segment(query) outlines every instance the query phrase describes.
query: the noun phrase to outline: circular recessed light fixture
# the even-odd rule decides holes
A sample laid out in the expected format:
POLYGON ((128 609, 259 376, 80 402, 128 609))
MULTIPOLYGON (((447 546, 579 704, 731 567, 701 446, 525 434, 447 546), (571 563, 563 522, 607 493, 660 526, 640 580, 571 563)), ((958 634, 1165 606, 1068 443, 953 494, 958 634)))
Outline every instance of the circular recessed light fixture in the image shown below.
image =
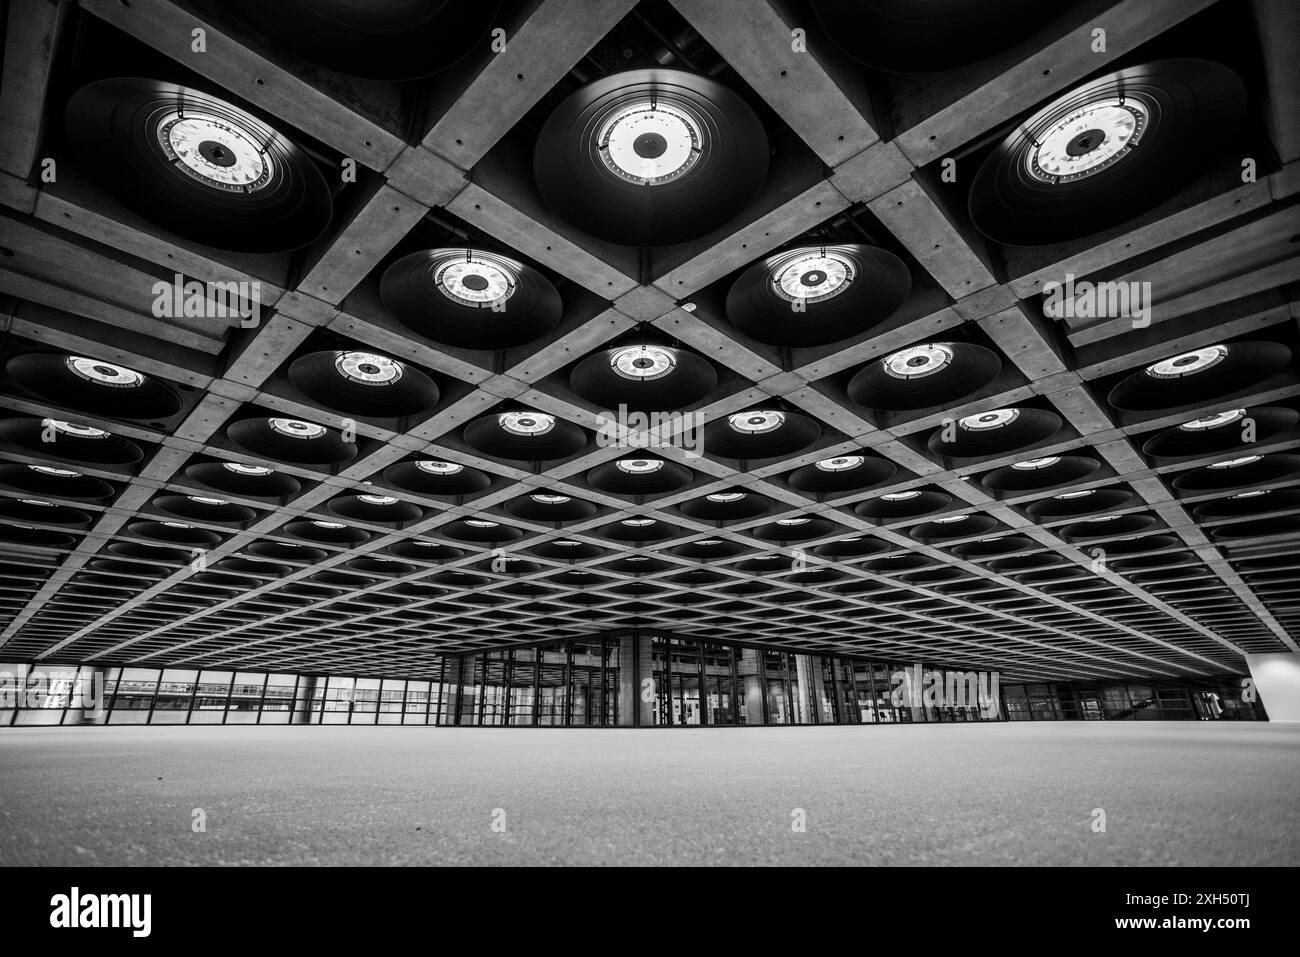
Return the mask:
POLYGON ((121 388, 137 388, 145 384, 145 378, 141 373, 110 363, 85 357, 69 356, 66 361, 68 367, 74 374, 87 381, 106 386, 121 388))
POLYGON ((1210 464, 1208 467, 1212 469, 1221 469, 1234 468, 1260 461, 1263 457, 1255 454, 1251 454, 1230 459, 1210 464))
POLYGON ((445 297, 460 305, 483 309, 501 309, 515 292, 521 267, 520 263, 496 255, 467 249, 463 257, 447 258, 434 268, 433 277, 435 288, 445 297))
POLYGON ((111 437, 111 433, 97 428, 62 420, 46 419, 43 423, 57 432, 84 439, 105 439, 111 437))
POLYGON ((64 118, 67 135, 86 170, 119 199, 165 229, 205 244, 247 252, 281 252, 306 246, 325 231, 332 218, 332 195, 315 161, 279 132, 242 109, 199 90, 153 80, 130 77, 99 80, 82 87, 70 98, 64 118))
POLYGON ((1183 424, 1177 428, 1186 431, 1202 431, 1219 428, 1240 420, 1245 416, 1246 410, 1242 408, 1217 413, 1202 417, 1183 424))
POLYGON ((81 477, 82 473, 72 470, 62 469, 48 466, 34 465, 28 465, 29 469, 40 474, 63 478, 81 477))
POLYGON ((530 495, 531 500, 540 504, 549 505, 563 504, 572 501, 570 496, 560 494, 539 493, 530 495))
POLYGON ((250 465, 239 463, 223 463, 223 467, 232 472, 243 475, 262 476, 273 474, 275 470, 271 467, 250 465))
POLYGON ((677 366, 677 353, 673 350, 656 346, 643 345, 613 350, 609 357, 610 365, 614 372, 622 378, 634 380, 653 380, 671 374, 677 366))
POLYGON ((553 542, 554 545, 562 547, 580 547, 583 543, 571 540, 558 540, 553 542))
POLYGON ((497 418, 497 423, 501 429, 513 435, 522 436, 529 436, 542 435, 551 431, 555 426, 556 420, 554 416, 545 413, 526 411, 516 411, 499 414, 497 418))
POLYGON ((1024 471, 1034 470, 1048 468, 1060 462, 1061 460, 1060 456, 1044 456, 1013 463, 1012 468, 1024 471))
POLYGON ((723 540, 715 538, 709 538, 707 539, 701 539, 696 541, 695 544, 707 546, 711 546, 721 544, 723 540))
POLYGON ((740 433, 752 435, 772 432, 780 428, 787 420, 784 412, 772 410, 756 410, 748 412, 734 414, 728 417, 728 423, 732 430, 740 433))
POLYGON ((967 521, 970 517, 968 514, 958 514, 960 515, 947 516, 935 519, 934 521, 939 524, 948 524, 967 521))
POLYGON ((461 472, 465 466, 452 462, 436 460, 421 460, 416 462, 416 468, 423 472, 438 475, 451 475, 461 472))
POLYGON ((829 299, 846 291, 856 278, 855 264, 851 258, 835 250, 801 250, 793 260, 783 263, 771 273, 772 292, 788 302, 814 303, 829 299))
POLYGON ((797 526, 807 524, 811 519, 804 517, 796 517, 792 518, 780 519, 776 520, 776 524, 784 526, 797 526))
POLYGON ((356 496, 358 500, 370 504, 384 506, 392 505, 398 502, 397 498, 390 496, 374 494, 360 494, 356 496))
POLYGON ((1041 181, 1054 185, 1086 178, 1122 160, 1139 142, 1148 121, 1147 107, 1138 100, 1113 97, 1088 102, 1055 120, 1033 148, 1027 151, 1025 158, 1028 174, 1041 181))
POLYGON ((190 501, 200 504, 214 506, 223 506, 229 504, 228 500, 216 497, 189 495, 185 497, 190 501))
POLYGON ((1195 350, 1151 364, 1145 370, 1147 374, 1153 377, 1163 379, 1179 378, 1204 372, 1222 362, 1229 354, 1229 348, 1223 344, 1195 350))
POLYGON ((622 106, 609 115, 597 134, 598 154, 606 169, 617 176, 642 186, 657 186, 674 180, 688 172, 700 160, 704 137, 700 119, 689 109, 648 98, 622 106))
POLYGON ((1053 498, 1059 500, 1070 500, 1093 495, 1095 490, 1088 490, 1080 490, 1056 494, 1053 498))
POLYGON ((267 420, 270 428, 278 434, 292 438, 306 440, 324 437, 327 433, 327 429, 322 426, 301 420, 282 417, 273 417, 267 420))
POLYGON ((616 460, 614 465, 621 471, 631 474, 643 474, 656 472, 665 466, 664 460, 627 458, 616 460))
POLYGON ((733 283, 727 295, 726 310, 729 321, 742 333, 769 344, 794 348, 823 345, 859 336, 892 315, 907 298, 912 286, 909 269, 899 257, 884 249, 863 244, 800 247, 772 255, 748 267, 733 283))
POLYGON ((1262 489, 1238 493, 1229 497, 1235 499, 1253 498, 1269 494, 1270 490, 1262 489))
POLYGON ((464 524, 477 528, 492 528, 499 527, 499 523, 493 521, 477 519, 467 519, 464 524))
POLYGON ((890 376, 900 379, 913 379, 926 377, 940 372, 945 369, 952 363, 954 355, 953 350, 946 344, 931 343, 919 345, 900 350, 885 357, 881 362, 883 370, 890 376))
POLYGON ((634 527, 642 527, 654 524, 655 520, 650 518, 638 518, 636 519, 626 519, 621 521, 623 525, 634 527))
POLYGON ((858 468, 865 462, 865 457, 860 455, 841 455, 817 461, 814 464, 817 469, 826 472, 843 472, 858 468))
POLYGON ((177 109, 159 118, 156 129, 157 140, 168 160, 199 182, 213 189, 250 193, 263 188, 271 181, 274 165, 270 156, 264 151, 251 130, 243 124, 208 113, 177 109))
POLYGON ((725 492, 721 493, 713 493, 706 495, 706 500, 717 503, 728 503, 742 500, 746 497, 746 493, 740 492, 725 492))
POLYGON ((349 381, 375 386, 392 385, 402 378, 404 371, 402 364, 390 358, 376 354, 356 351, 335 353, 335 368, 339 374, 349 381))
POLYGON ((997 243, 1024 246, 1046 245, 1079 238, 1130 220, 1163 201, 1232 149, 1248 111, 1245 85, 1237 74, 1221 63, 1184 57, 1131 66, 1079 85, 1022 121, 990 151, 971 183, 968 212, 977 227, 997 243))
POLYGON ((385 271, 379 287, 383 302, 405 326, 440 342, 472 349, 498 350, 528 343, 549 331, 561 320, 562 302, 552 283, 536 270, 510 258, 482 250, 470 248, 439 248, 415 252, 396 261, 385 271))
POLYGON ((891 493, 887 493, 881 496, 885 501, 905 501, 917 498, 922 494, 919 490, 909 490, 891 493))
POLYGON ((311 520, 312 524, 319 527, 329 529, 342 529, 346 527, 346 524, 331 522, 323 520, 311 520))
POLYGON ((1016 421, 1020 414, 1020 410, 1015 408, 1001 408, 963 417, 958 420, 959 426, 970 431, 984 431, 1002 428, 1016 421))
POLYGON ((766 178, 770 148, 762 124, 749 106, 729 88, 703 75, 657 67, 606 75, 572 92, 548 117, 536 141, 533 172, 544 203, 562 218, 590 234, 616 243, 656 246, 682 242, 711 232, 728 221, 753 198, 766 178))

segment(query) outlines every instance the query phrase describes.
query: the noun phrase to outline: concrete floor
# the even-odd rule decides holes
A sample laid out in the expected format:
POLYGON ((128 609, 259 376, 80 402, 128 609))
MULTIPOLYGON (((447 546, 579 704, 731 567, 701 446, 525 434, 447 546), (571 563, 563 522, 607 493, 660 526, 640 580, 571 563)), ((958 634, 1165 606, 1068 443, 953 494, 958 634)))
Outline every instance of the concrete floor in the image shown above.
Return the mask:
POLYGON ((191 864, 492 864, 1297 865, 1300 859, 1300 725, 1115 722, 976 725, 668 730, 193 727, 0 729, 0 865, 191 864), (196 807, 206 812, 206 833, 191 830, 196 807), (1096 807, 1106 811, 1105 833, 1091 830, 1096 807), (806 813, 806 833, 791 830, 796 807, 806 813), (504 810, 505 833, 492 830, 496 809, 504 810))

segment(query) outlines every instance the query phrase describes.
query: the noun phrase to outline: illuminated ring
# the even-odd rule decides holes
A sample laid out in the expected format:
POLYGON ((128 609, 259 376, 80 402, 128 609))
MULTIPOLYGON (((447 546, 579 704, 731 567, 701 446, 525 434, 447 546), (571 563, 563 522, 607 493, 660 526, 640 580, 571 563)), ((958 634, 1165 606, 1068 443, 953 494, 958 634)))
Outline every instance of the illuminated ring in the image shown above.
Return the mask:
POLYGON ((339 374, 350 381, 373 386, 384 386, 394 384, 401 380, 404 373, 403 365, 390 358, 365 352, 341 352, 336 354, 335 367, 339 374))
POLYGON ((321 438, 325 436, 328 430, 323 426, 301 420, 283 417, 272 417, 267 420, 269 427, 278 434, 298 440, 308 440, 321 438))
POLYGON ((634 380, 647 381, 661 378, 672 373, 677 368, 677 356, 676 351, 656 346, 641 346, 624 348, 611 351, 609 359, 611 367, 615 373, 624 378, 634 380))
POLYGON ((963 417, 957 421, 961 428, 971 431, 988 431, 1002 428, 1016 421, 1020 414, 1020 410, 1015 408, 1003 408, 963 417))
POLYGON ((724 225, 755 197, 766 179, 770 149, 762 123, 746 102, 728 87, 706 76, 656 67, 606 75, 574 91, 554 109, 543 125, 534 149, 534 175, 544 202, 556 215, 589 234, 610 242, 659 247, 700 237, 724 225))
POLYGON ((863 335, 896 312, 910 294, 912 283, 908 267, 898 256, 878 247, 859 244, 799 247, 766 258, 750 266, 733 282, 726 299, 727 318, 739 332, 765 343, 792 348, 823 345, 863 335))
POLYGON ((197 242, 225 249, 259 253, 290 251, 310 244, 326 230, 333 216, 332 194, 314 160, 281 133, 239 107, 198 90, 160 81, 137 78, 117 78, 94 81, 78 90, 69 100, 63 120, 70 144, 88 173, 126 205, 162 228, 197 242))
POLYGON ((68 367, 74 374, 87 381, 106 386, 118 388, 137 388, 145 383, 145 376, 135 371, 109 363, 83 357, 70 356, 66 361, 68 367))
POLYGON ((563 306, 557 289, 542 273, 513 259, 477 248, 430 248, 401 257, 385 269, 380 284, 380 294, 385 306, 410 330, 438 342, 469 349, 498 350, 530 343, 551 331, 560 322, 563 306))
POLYGON ((1128 222, 1169 197, 1236 148, 1247 110, 1246 88, 1240 77, 1226 66, 1209 60, 1171 59, 1131 66, 1082 84, 1025 118, 991 150, 972 180, 968 211, 976 227, 993 241, 1008 245, 1039 246, 1080 238, 1128 222))
POLYGON ((498 415, 497 422, 501 429, 515 435, 524 436, 545 435, 555 428, 556 420, 554 416, 544 413, 524 411, 502 413, 498 415))
POLYGON ((749 412, 734 414, 728 417, 728 426, 736 432, 748 435, 755 435, 769 433, 779 429, 785 424, 786 417, 783 412, 771 410, 758 410, 749 412))
POLYGON ((901 379, 913 379, 926 377, 944 371, 952 362, 954 353, 951 348, 943 344, 924 344, 898 351, 881 360, 881 367, 888 375, 901 379))
POLYGON ((1148 366, 1145 371, 1150 376, 1163 379, 1180 378, 1201 373, 1219 364, 1229 355, 1228 346, 1217 345, 1186 353, 1160 361, 1148 366))

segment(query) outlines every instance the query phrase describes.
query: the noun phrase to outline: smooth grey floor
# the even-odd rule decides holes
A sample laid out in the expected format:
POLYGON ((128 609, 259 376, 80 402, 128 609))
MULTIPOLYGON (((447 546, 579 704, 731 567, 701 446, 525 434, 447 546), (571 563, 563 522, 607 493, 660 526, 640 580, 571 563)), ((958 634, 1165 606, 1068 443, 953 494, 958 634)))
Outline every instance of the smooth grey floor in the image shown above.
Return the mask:
POLYGON ((636 730, 307 727, 65 728, 0 730, 0 864, 803 864, 966 865, 971 864, 1300 865, 1300 725, 1117 722, 861 727, 636 730), (206 834, 191 830, 195 808, 206 811, 206 834), (796 807, 806 812, 806 833, 791 830, 796 807), (1091 830, 1096 808, 1106 811, 1106 832, 1091 830), (504 810, 505 833, 492 831, 495 810, 504 810))

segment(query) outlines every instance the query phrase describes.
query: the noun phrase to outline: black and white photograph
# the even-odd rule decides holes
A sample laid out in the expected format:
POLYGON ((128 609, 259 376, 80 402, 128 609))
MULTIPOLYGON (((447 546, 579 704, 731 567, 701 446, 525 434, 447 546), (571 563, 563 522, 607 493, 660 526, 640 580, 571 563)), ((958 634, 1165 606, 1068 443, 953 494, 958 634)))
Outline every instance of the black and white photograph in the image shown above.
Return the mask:
MULTIPOLYGON (((8 0, 0 46, 0 863, 24 889, 5 926, 69 942, 189 941, 198 927, 185 894, 221 901, 223 920, 272 922, 341 877, 363 895, 414 884, 389 868, 664 867, 720 867, 883 868, 854 878, 891 912, 984 900, 989 937, 1044 923, 1054 937, 1239 948, 1292 922, 1275 892, 1300 855, 1300 4, 1293 0, 8 0)), ((386 920, 395 931, 426 920, 413 896, 386 920)), ((309 940, 280 922, 265 943, 309 940)))

